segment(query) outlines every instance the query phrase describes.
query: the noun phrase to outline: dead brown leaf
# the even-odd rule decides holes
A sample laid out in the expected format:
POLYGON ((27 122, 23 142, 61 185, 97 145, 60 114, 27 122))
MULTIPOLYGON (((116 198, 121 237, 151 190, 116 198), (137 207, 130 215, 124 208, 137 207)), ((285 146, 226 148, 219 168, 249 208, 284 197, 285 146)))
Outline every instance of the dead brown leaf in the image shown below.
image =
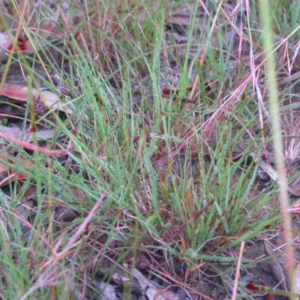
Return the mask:
POLYGON ((56 94, 50 91, 38 91, 38 89, 34 88, 30 89, 29 91, 28 87, 14 84, 4 84, 1 90, 0 91, 0 95, 5 96, 12 99, 24 102, 28 101, 30 95, 32 95, 35 102, 40 101, 47 107, 50 108, 58 109, 69 114, 71 114, 73 111, 69 108, 61 104, 60 99, 56 94))

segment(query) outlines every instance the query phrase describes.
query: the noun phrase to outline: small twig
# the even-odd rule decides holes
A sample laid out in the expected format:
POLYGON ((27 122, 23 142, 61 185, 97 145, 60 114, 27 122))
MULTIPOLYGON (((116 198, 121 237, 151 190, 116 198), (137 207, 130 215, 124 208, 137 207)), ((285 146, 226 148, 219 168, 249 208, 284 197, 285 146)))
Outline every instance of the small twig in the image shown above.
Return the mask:
POLYGON ((0 137, 4 138, 9 140, 15 144, 20 146, 28 150, 35 151, 40 153, 44 153, 47 156, 54 156, 59 157, 70 152, 72 145, 73 144, 71 138, 69 141, 67 148, 65 149, 56 150, 46 149, 37 145, 32 144, 22 141, 8 134, 7 134, 0 132, 0 137))
POLYGON ((238 281, 240 273, 240 270, 242 258, 244 247, 244 241, 242 241, 240 251, 237 265, 236 270, 234 285, 231 299, 234 300, 236 299, 237 291, 238 281))
POLYGON ((99 198, 98 200, 88 214, 83 222, 79 227, 78 229, 70 239, 66 245, 61 251, 60 253, 56 253, 46 262, 42 265, 40 269, 43 270, 47 267, 48 267, 53 263, 58 261, 64 258, 69 253, 76 250, 70 250, 76 246, 79 239, 82 233, 83 233, 93 217, 94 217, 95 213, 100 206, 106 198, 106 194, 102 194, 99 198))

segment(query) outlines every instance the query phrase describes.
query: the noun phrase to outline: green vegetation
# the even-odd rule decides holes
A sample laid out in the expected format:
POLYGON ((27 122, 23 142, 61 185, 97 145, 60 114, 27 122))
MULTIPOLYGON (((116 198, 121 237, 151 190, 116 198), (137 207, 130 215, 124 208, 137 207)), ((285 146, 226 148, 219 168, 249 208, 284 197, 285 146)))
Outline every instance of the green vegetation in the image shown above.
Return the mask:
MULTIPOLYGON (((2 188, 0 228, 0 294, 3 299, 90 299, 104 291, 99 282, 113 283, 124 299, 130 299, 134 285, 117 283, 113 275, 121 269, 130 282, 136 277, 132 271, 138 269, 148 278, 160 278, 161 289, 174 285, 196 294, 214 298, 211 291, 197 283, 203 274, 209 274, 223 285, 228 275, 232 285, 242 242, 262 240, 267 231, 282 227, 277 185, 273 182, 265 187, 259 179, 262 160, 274 168, 272 144, 274 133, 271 125, 267 94, 269 73, 264 70, 263 30, 259 16, 261 8, 253 1, 245 1, 252 8, 247 12, 244 6, 215 6, 212 14, 204 16, 205 22, 198 28, 200 22, 195 13, 202 1, 190 7, 190 25, 186 28, 181 18, 176 19, 186 30, 186 41, 179 44, 167 26, 173 8, 163 1, 128 1, 73 1, 68 10, 61 10, 53 33, 37 47, 39 51, 13 57, 7 68, 20 65, 33 79, 27 88, 43 86, 57 94, 53 81, 53 74, 60 78, 62 103, 74 110, 71 114, 50 110, 35 113, 34 105, 29 105, 20 119, 24 130, 34 123, 38 130, 55 128, 53 138, 37 142, 41 147, 49 149, 64 149, 72 142, 72 150, 58 157, 38 151, 29 151, 9 141, 2 147, 1 162, 15 172, 26 175, 26 180, 13 182, 2 188), (13 153, 14 161, 5 158, 8 152, 13 153), (238 16, 243 20, 242 26, 238 21, 238 16)), ((288 166, 293 165, 289 157, 298 158, 299 129, 296 117, 299 97, 299 24, 300 6, 297 2, 272 0, 272 31, 280 104, 280 110, 285 144, 284 155, 288 166)), ((24 9, 13 1, 11 13, 19 16, 23 9, 32 10, 33 16, 26 25, 26 30, 35 43, 40 43, 38 27, 56 13, 46 5, 37 11, 32 0, 24 9)), ((242 261, 241 270, 255 266, 254 258, 246 255, 242 261)), ((239 297, 254 300, 240 282, 238 286, 239 297)), ((290 179, 294 181, 299 176, 297 170, 290 179)))

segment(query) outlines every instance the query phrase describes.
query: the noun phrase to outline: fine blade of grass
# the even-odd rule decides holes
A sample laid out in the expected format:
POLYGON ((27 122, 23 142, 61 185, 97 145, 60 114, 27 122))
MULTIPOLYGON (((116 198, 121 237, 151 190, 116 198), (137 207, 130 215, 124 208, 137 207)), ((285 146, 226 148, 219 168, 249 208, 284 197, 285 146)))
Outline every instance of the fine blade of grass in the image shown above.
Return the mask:
POLYGON ((294 260, 292 236, 291 216, 289 212, 289 204, 288 187, 284 161, 282 156, 283 150, 283 143, 281 133, 279 107, 279 102, 277 94, 277 85, 275 65, 275 57, 273 47, 273 41, 271 33, 271 27, 270 10, 268 2, 262 0, 260 1, 261 19, 265 30, 264 39, 266 61, 266 73, 268 77, 269 87, 268 91, 269 95, 271 115, 272 119, 273 134, 277 171, 279 176, 278 181, 280 197, 281 208, 286 244, 286 248, 288 271, 289 280, 291 292, 295 293, 294 272, 294 260))

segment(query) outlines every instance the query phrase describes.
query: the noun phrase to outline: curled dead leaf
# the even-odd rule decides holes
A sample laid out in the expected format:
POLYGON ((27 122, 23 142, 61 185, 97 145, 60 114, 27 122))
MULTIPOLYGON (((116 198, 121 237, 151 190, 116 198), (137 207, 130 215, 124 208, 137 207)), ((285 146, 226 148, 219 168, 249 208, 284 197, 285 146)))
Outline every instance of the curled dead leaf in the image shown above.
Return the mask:
MULTIPOLYGON (((14 84, 4 84, 0 92, 0 95, 5 96, 7 97, 15 100, 27 102, 29 97, 29 94, 28 87, 14 84)), ((39 95, 36 89, 32 89, 32 94, 34 99, 36 99, 40 96, 39 95)))
POLYGON ((33 88, 29 91, 28 87, 14 84, 4 84, 1 90, 0 91, 0 95, 5 96, 7 97, 18 101, 27 102, 30 95, 32 95, 35 102, 40 101, 47 107, 50 108, 57 109, 66 113, 70 114, 74 111, 65 105, 62 105, 59 97, 54 93, 50 91, 43 91, 39 92, 37 88, 33 88))

